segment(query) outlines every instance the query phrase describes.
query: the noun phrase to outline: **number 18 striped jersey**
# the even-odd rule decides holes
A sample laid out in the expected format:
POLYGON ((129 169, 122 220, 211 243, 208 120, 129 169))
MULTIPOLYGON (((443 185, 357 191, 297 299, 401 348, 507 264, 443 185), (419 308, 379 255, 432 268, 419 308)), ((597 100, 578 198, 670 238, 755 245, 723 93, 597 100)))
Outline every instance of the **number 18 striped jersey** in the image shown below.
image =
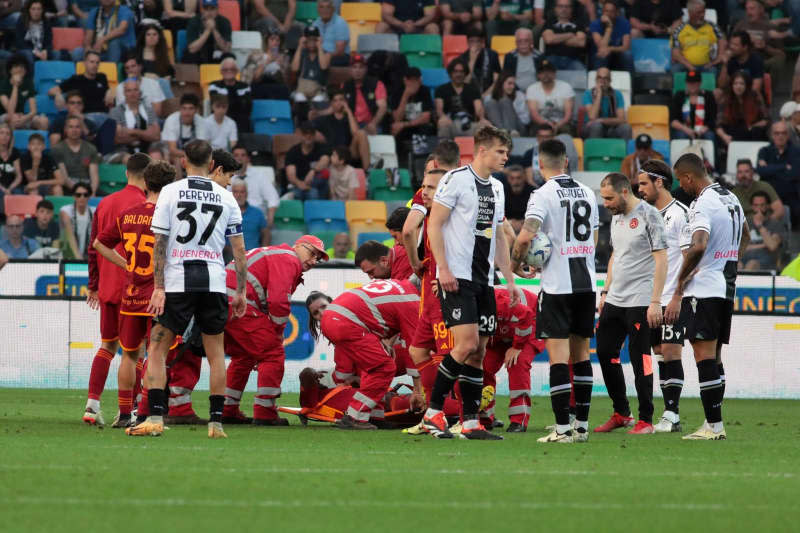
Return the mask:
POLYGON ((567 175, 559 175, 550 179, 541 187, 532 193, 528 203, 525 218, 537 220, 541 223, 540 231, 545 232, 552 244, 552 253, 541 274, 541 290, 549 294, 566 294, 594 292, 596 281, 594 232, 599 226, 598 208, 595 194, 590 188, 567 175))
POLYGON ((156 234, 169 235, 166 253, 165 278, 165 291, 169 293, 196 292, 213 292, 226 293, 226 276, 224 267, 223 252, 226 237, 241 234, 242 217, 240 209, 231 193, 206 177, 190 176, 164 187, 160 193, 153 217, 151 229, 156 234))

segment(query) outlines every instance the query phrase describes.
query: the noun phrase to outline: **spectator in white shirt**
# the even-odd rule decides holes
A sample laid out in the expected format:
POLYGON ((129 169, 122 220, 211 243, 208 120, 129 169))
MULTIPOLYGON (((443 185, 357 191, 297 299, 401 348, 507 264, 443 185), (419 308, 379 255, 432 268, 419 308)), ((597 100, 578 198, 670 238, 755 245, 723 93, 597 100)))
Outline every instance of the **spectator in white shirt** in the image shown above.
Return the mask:
POLYGON ((183 148, 188 142, 195 139, 208 140, 209 136, 205 121, 197 112, 199 108, 199 99, 195 93, 185 93, 180 100, 180 109, 167 117, 164 124, 161 139, 166 142, 169 148, 169 154, 173 164, 179 165, 180 159, 185 156, 183 148))
POLYGON ((228 150, 237 143, 238 139, 237 123, 231 118, 226 116, 229 104, 227 96, 222 94, 211 94, 211 102, 212 114, 205 118, 206 126, 207 130, 210 134, 210 141, 212 148, 228 150))
POLYGON ((237 162, 241 164, 243 168, 238 172, 238 177, 246 182, 248 191, 248 205, 258 208, 265 214, 269 229, 273 227, 275 212, 281 200, 274 185, 274 172, 271 167, 258 168, 250 166, 250 157, 246 148, 240 144, 233 147, 232 153, 237 162))
POLYGON ((531 116, 533 127, 537 128, 546 124, 552 127, 556 134, 565 133, 571 133, 571 125, 574 106, 574 90, 567 82, 556 79, 556 68, 549 60, 543 59, 537 68, 539 81, 527 88, 526 95, 528 106, 531 116))
POLYGON ((147 151, 149 143, 159 141, 161 133, 157 118, 152 107, 143 102, 139 80, 129 79, 122 84, 125 96, 125 102, 111 110, 110 116, 116 123, 115 143, 117 147, 116 151, 106 156, 108 162, 126 164, 129 155, 141 151, 147 151))
MULTIPOLYGON (((124 60, 124 68, 127 79, 135 79, 140 82, 141 98, 144 104, 152 107, 157 116, 161 117, 162 107, 162 103, 167 99, 159 82, 155 79, 142 76, 142 65, 135 52, 131 52, 124 60)), ((123 84, 119 84, 116 89, 115 96, 115 105, 124 105, 125 99, 123 84)))

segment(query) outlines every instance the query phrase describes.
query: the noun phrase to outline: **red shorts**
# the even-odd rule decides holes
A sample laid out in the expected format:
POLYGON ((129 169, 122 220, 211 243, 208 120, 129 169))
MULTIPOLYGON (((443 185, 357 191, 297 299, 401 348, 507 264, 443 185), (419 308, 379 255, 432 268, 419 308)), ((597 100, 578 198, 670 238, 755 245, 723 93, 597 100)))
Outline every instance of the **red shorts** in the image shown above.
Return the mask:
POLYGON ((150 330, 152 318, 150 315, 142 315, 120 314, 119 325, 119 342, 123 350, 130 351, 135 351, 139 349, 144 341, 148 338, 150 330))
POLYGON ((108 303, 100 302, 100 324, 101 340, 105 342, 115 341, 119 339, 120 305, 120 303, 108 303))
POLYGON ((453 340, 451 332, 445 326, 441 312, 441 306, 437 298, 431 298, 428 303, 423 305, 423 310, 419 321, 420 327, 417 328, 411 346, 419 348, 424 348, 438 355, 444 356, 451 352, 453 345, 453 340))
POLYGON ((246 315, 239 318, 232 319, 227 322, 224 333, 224 345, 225 353, 234 357, 252 357, 258 360, 274 355, 283 355, 283 335, 279 335, 274 331, 272 322, 264 315, 254 316, 246 315))

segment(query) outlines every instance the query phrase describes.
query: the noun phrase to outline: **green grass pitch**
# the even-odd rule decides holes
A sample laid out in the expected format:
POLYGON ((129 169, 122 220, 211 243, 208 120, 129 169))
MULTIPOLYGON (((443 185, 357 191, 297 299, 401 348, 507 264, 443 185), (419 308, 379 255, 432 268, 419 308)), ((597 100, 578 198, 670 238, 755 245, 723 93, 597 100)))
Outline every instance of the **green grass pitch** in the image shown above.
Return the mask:
MULTIPOLYGON (((534 442, 551 418, 548 398, 534 397, 533 417, 527 434, 507 436, 504 442, 439 441, 426 436, 412 437, 396 431, 346 432, 318 424, 303 428, 295 417, 290 428, 227 427, 229 440, 208 441, 204 427, 170 429, 162 438, 131 438, 119 430, 91 428, 79 422, 85 400, 84 391, 0 389, 0 532, 228 532, 341 531, 582 531, 701 531, 795 531, 800 517, 800 469, 798 401, 725 400, 726 442, 685 442, 676 434, 633 437, 622 433, 592 435, 588 444, 546 445, 534 442)), ((682 406, 684 430, 694 430, 703 420, 699 399, 685 399, 682 406)), ((611 412, 606 398, 594 398, 591 425, 602 423, 611 412)), ((115 391, 107 391, 103 399, 108 424, 116 409, 115 391)), ((207 414, 207 396, 195 392, 196 412, 207 414)), ((499 398, 499 415, 504 421, 506 398, 499 398)), ((296 406, 297 395, 286 395, 282 403, 296 406)), ((243 399, 246 412, 252 404, 252 393, 243 399)))

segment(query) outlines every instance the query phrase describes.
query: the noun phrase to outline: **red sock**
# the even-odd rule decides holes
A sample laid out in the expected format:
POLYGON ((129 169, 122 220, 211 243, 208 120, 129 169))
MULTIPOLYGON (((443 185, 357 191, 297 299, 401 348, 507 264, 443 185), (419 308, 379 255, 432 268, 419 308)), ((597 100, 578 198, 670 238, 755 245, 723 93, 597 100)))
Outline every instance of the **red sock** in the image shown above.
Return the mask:
POLYGON ((141 393, 142 389, 142 380, 144 363, 144 359, 138 359, 136 366, 136 380, 134 385, 133 394, 133 398, 135 402, 137 399, 141 393))
POLYGON ((128 416, 131 414, 133 406, 133 398, 134 398, 132 390, 118 390, 118 399, 120 415, 123 416, 128 416))
POLYGON ((88 398, 99 401, 104 389, 109 370, 110 365, 113 358, 113 354, 104 348, 100 348, 97 352, 92 363, 89 381, 88 398))

